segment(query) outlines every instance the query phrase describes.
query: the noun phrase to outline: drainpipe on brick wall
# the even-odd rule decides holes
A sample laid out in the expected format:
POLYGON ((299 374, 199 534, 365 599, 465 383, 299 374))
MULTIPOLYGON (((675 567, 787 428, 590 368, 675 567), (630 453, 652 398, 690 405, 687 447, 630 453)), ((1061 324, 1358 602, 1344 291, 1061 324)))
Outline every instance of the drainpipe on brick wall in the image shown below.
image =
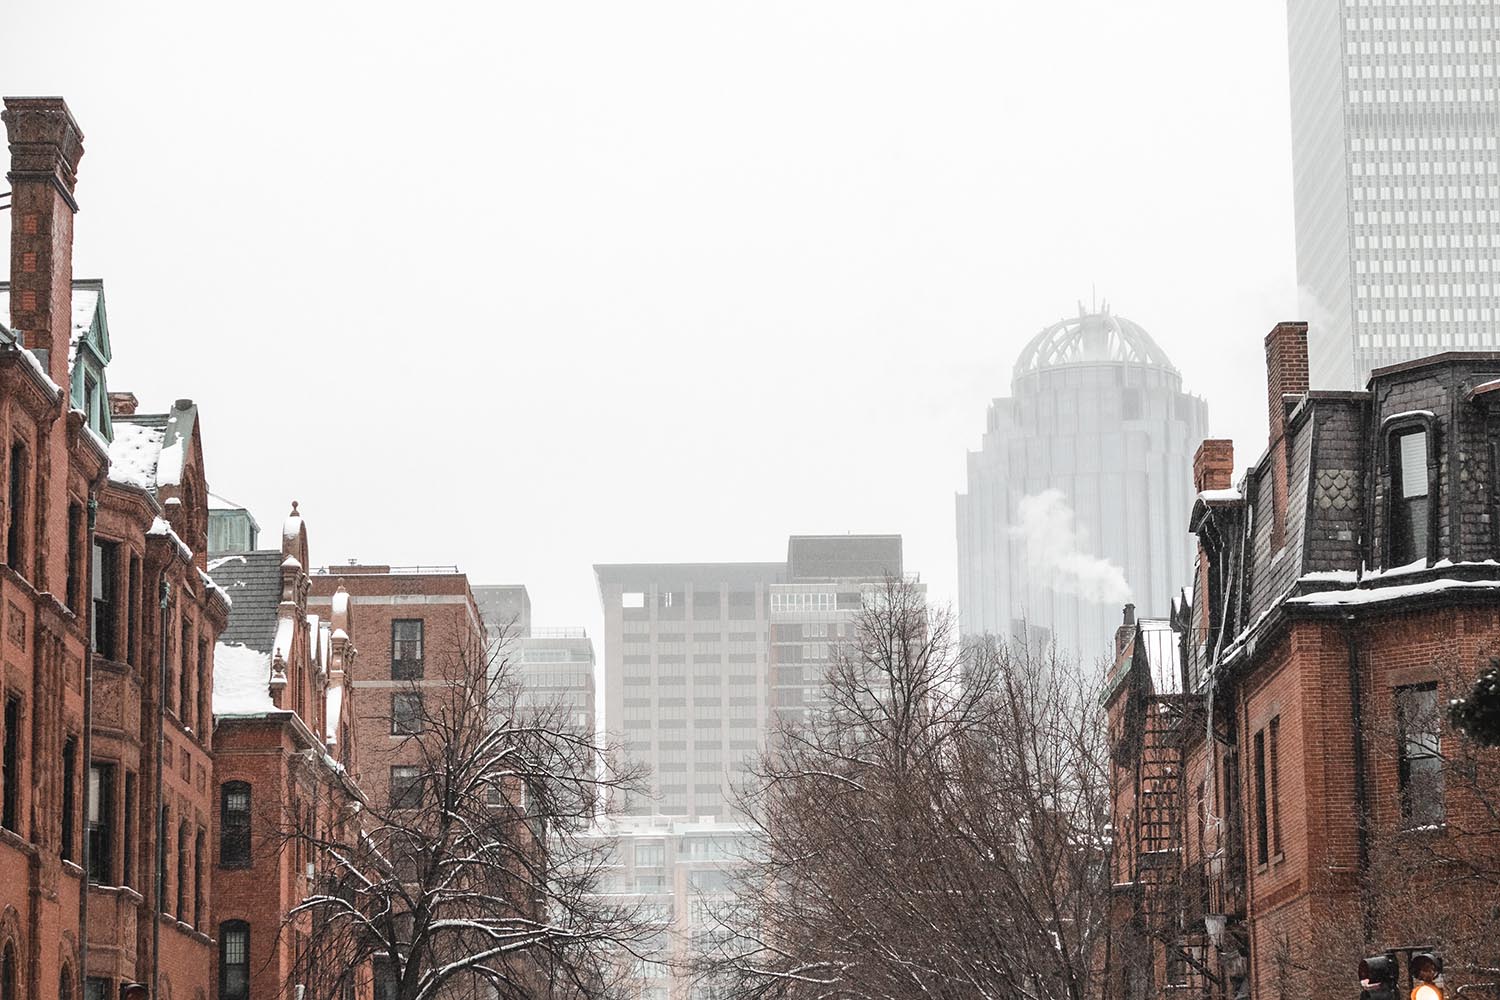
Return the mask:
POLYGON ((165 703, 171 587, 164 574, 160 584, 160 650, 157 693, 158 709, 154 790, 156 798, 155 823, 155 872, 153 900, 151 952, 151 1000, 157 1000, 161 996, 159 970, 160 928, 165 899, 165 834, 163 780, 163 757, 165 738, 165 703))
POLYGON ((93 556, 98 506, 97 493, 91 491, 87 504, 85 559, 88 567, 83 592, 88 595, 83 601, 85 612, 83 665, 84 669, 83 714, 81 744, 83 803, 83 822, 75 827, 84 834, 79 855, 83 871, 79 907, 80 927, 76 975, 79 981, 76 996, 84 997, 83 987, 87 980, 88 945, 89 935, 88 904, 90 892, 90 858, 88 828, 88 779, 92 769, 91 742, 94 654, 93 643, 94 620, 93 591, 93 556))
POLYGON ((1362 692, 1358 644, 1354 629, 1355 615, 1345 615, 1345 636, 1348 652, 1348 664, 1350 679, 1351 715, 1353 747, 1353 781, 1356 811, 1360 901, 1362 922, 1366 940, 1372 940, 1374 935, 1373 911, 1369 897, 1370 893, 1368 807, 1362 728, 1362 692))

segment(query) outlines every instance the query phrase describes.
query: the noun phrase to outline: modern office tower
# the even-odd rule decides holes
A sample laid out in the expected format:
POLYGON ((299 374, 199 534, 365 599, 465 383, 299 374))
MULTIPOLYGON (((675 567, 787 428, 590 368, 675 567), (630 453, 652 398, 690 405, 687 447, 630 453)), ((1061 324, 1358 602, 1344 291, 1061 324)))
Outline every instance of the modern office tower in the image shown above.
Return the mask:
POLYGON ((773 722, 801 723, 824 702, 824 684, 830 664, 841 642, 850 639, 850 627, 869 594, 884 587, 887 579, 903 581, 902 542, 900 535, 827 535, 790 537, 785 582, 770 585, 770 659, 770 711, 773 722))
POLYGON ((1491 0, 1392 5, 1376 0, 1288 0, 1288 23, 1297 270, 1304 316, 1308 321, 1312 388, 1363 388, 1371 369, 1448 350, 1471 350, 1500 343, 1500 148, 1500 83, 1495 72, 1500 11, 1491 0))
POLYGON ((548 719, 564 723, 583 735, 594 734, 596 704, 595 655, 592 641, 582 627, 537 627, 532 624, 530 595, 524 585, 482 585, 471 588, 486 625, 493 671, 505 670, 508 683, 496 686, 507 690, 497 691, 507 710, 513 704, 523 711, 545 712, 548 719))
POLYGON ((486 632, 492 638, 525 636, 530 634, 531 624, 531 603, 529 594, 525 585, 515 584, 511 585, 485 585, 472 587, 474 598, 486 626, 486 632))
POLYGON ((761 748, 766 727, 768 588, 784 576, 785 564, 773 563, 621 564, 595 566, 605 618, 605 725, 621 743, 621 758, 648 767, 649 792, 622 796, 618 805, 625 815, 733 816, 734 791, 745 759, 761 748))
POLYGON ((1182 377, 1143 328, 1106 310, 1092 313, 1080 309, 1080 315, 1047 327, 1028 344, 1013 368, 1012 395, 992 401, 980 450, 968 453, 968 492, 956 496, 960 621, 963 634, 1054 641, 1059 651, 1091 658, 1108 645, 1123 605, 1134 595, 1147 603, 1167 600, 1191 580, 1192 553, 1186 528, 1193 495, 1190 474, 1194 452, 1207 428, 1205 401, 1182 391, 1182 377))

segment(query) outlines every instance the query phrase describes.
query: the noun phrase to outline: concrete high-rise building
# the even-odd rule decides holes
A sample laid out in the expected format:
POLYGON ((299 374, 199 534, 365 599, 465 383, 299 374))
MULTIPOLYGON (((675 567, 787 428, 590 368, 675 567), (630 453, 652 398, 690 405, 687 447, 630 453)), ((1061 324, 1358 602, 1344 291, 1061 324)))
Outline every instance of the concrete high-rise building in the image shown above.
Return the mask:
POLYGON ((1028 344, 1013 368, 1012 395, 992 401, 981 449, 968 454, 968 491, 956 498, 961 630, 966 634, 1055 641, 1060 651, 1091 657, 1108 644, 1123 604, 1134 594, 1156 601, 1191 581, 1192 552, 1186 528, 1192 500, 1191 459, 1208 426, 1204 400, 1182 391, 1182 377, 1143 328, 1104 309, 1048 326, 1028 344))
MULTIPOLYGON (((472 587, 491 644, 492 670, 507 669, 509 680, 519 686, 513 701, 521 710, 547 711, 549 719, 567 724, 577 732, 592 735, 595 729, 596 695, 594 646, 583 627, 537 627, 532 624, 530 596, 525 585, 482 585, 472 587)), ((498 692, 509 702, 510 692, 498 692)))
POLYGON ((902 540, 900 535, 829 535, 790 537, 785 582, 772 584, 769 591, 770 657, 769 668, 771 718, 792 723, 803 721, 824 702, 824 684, 832 658, 837 655, 839 644, 850 639, 850 628, 870 592, 884 587, 886 579, 903 580, 902 540))
POLYGON ((1309 332, 1311 384, 1315 389, 1363 388, 1371 369, 1440 352, 1495 346, 1500 318, 1500 82, 1495 73, 1500 10, 1492 0, 1390 6, 1375 0, 1288 0, 1288 23, 1297 270, 1309 332))
POLYGON ((732 817, 734 793, 745 760, 761 748, 766 729, 768 640, 768 587, 784 577, 784 563, 760 563, 596 565, 595 569, 604 611, 606 726, 621 742, 622 759, 649 768, 649 794, 622 795, 620 810, 631 817, 656 814, 685 817, 732 817))

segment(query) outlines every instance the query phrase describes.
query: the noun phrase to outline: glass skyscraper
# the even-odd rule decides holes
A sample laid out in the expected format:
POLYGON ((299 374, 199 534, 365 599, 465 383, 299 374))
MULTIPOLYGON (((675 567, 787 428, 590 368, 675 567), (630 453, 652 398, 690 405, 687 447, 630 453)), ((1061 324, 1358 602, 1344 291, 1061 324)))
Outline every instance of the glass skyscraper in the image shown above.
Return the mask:
POLYGON ((956 498, 961 629, 966 636, 989 635, 1047 645, 1090 662, 1109 650, 1125 601, 1162 611, 1192 578, 1193 547, 1188 532, 1194 454, 1208 427, 1205 401, 1183 391, 1182 376, 1144 329, 1124 317, 1080 310, 1080 315, 1047 327, 1029 343, 1014 366, 1010 395, 992 401, 980 450, 968 453, 968 491, 956 498))
POLYGON ((1500 345, 1500 281, 1496 256, 1500 248, 1500 64, 1496 51, 1500 1, 1401 3, 1384 0, 1288 0, 1288 20, 1297 271, 1303 316, 1310 321, 1309 348, 1312 388, 1362 388, 1371 369, 1447 350, 1470 350, 1500 345))

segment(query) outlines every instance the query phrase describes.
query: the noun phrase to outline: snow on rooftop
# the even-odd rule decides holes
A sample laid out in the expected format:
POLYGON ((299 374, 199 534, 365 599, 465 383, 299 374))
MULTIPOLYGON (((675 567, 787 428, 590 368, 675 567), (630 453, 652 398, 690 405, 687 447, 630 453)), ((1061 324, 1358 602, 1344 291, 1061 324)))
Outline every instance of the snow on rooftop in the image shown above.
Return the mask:
POLYGON ((220 642, 215 645, 214 678, 212 698, 213 711, 216 716, 254 716, 277 711, 269 692, 270 672, 270 655, 242 645, 220 642))
POLYGON ((146 490, 154 489, 156 469, 164 435, 161 429, 133 422, 116 421, 113 426, 114 437, 109 447, 110 467, 109 474, 110 480, 146 490))
POLYGON ((153 536, 165 536, 175 542, 180 553, 187 559, 192 560, 192 551, 180 538, 170 524, 163 518, 159 516, 154 519, 152 526, 148 529, 147 534, 153 536))
POLYGON ((273 659, 279 658, 282 663, 290 663, 292 659, 293 647, 295 635, 295 620, 289 617, 284 617, 279 620, 272 651, 273 659))
POLYGON ((101 290, 97 288, 79 287, 72 288, 71 311, 71 334, 69 340, 68 359, 69 369, 71 373, 79 344, 86 338, 91 331, 101 290))
POLYGON ((1444 578, 1415 584, 1348 590, 1327 591, 1311 593, 1290 599, 1287 603, 1314 606, 1343 606, 1364 605, 1387 602, 1431 594, 1468 590, 1483 591, 1500 591, 1500 579, 1466 581, 1449 578, 1444 578))
POLYGON ((1422 409, 1411 410, 1403 411, 1389 415, 1384 418, 1383 423, 1389 423, 1404 419, 1417 418, 1435 419, 1435 415, 1433 411, 1422 409))
POLYGON ((326 694, 326 743, 331 746, 336 745, 338 741, 337 737, 342 708, 344 689, 342 684, 329 685, 326 694))
POLYGON ((1209 503, 1220 502, 1236 502, 1243 499, 1243 495, 1239 489, 1217 489, 1201 491, 1198 495, 1199 499, 1209 503))
MULTIPOLYGON (((179 435, 175 440, 161 448, 157 459, 156 480, 158 484, 173 485, 180 483, 183 469, 185 450, 185 439, 179 435)), ((169 425, 176 419, 171 418, 169 425)))
POLYGON ((209 571, 212 572, 225 565, 237 562, 243 564, 247 562, 246 557, 242 554, 223 556, 209 561, 208 566, 209 571))

